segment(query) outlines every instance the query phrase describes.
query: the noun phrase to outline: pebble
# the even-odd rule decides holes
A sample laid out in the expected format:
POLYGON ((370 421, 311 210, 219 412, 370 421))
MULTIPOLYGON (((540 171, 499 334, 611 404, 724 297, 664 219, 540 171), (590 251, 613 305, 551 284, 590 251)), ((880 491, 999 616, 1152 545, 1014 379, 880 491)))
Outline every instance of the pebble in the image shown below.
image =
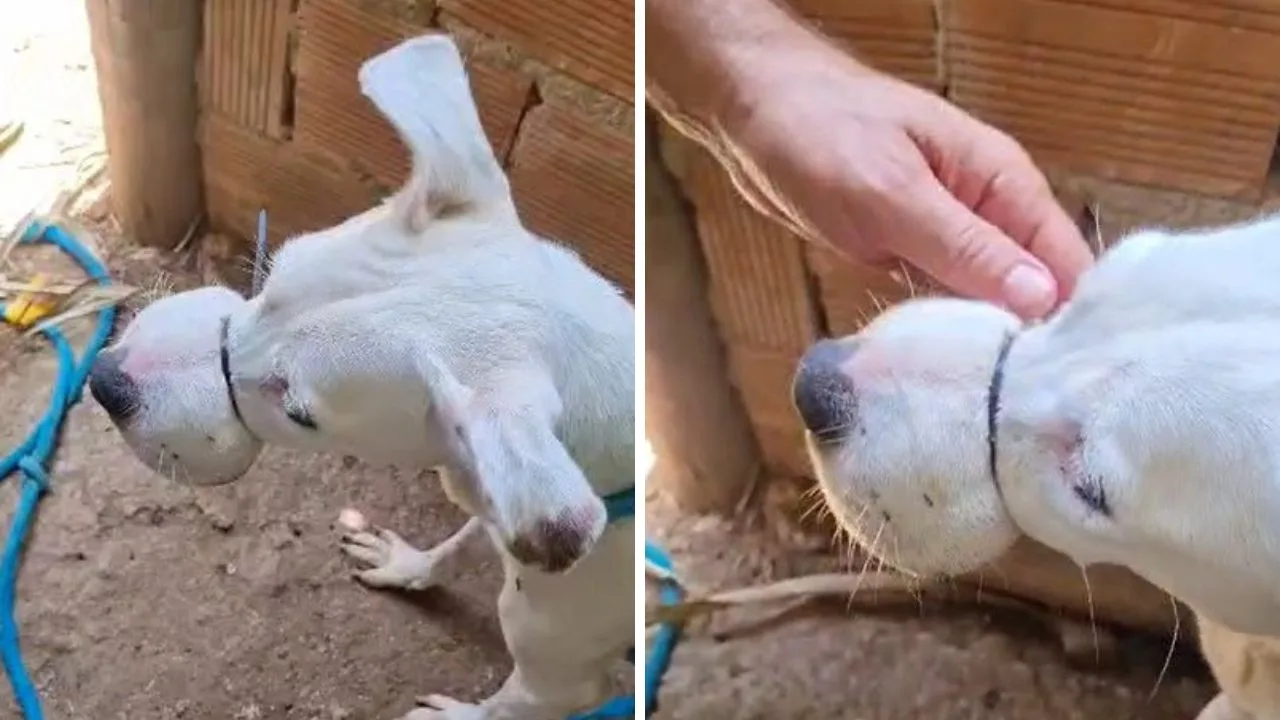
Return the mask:
POLYGON ((350 508, 346 508, 341 511, 338 518, 338 525, 344 529, 354 532, 361 532, 367 529, 369 523, 362 513, 357 510, 350 508))

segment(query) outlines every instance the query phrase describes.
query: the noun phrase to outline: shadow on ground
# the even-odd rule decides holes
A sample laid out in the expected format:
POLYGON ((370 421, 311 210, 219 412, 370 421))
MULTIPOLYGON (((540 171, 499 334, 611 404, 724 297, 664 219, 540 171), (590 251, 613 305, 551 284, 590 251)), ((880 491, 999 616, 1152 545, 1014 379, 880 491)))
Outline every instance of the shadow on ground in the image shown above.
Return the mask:
MULTIPOLYGON (((1069 668, 1055 639, 1012 617, 939 611, 897 613, 897 617, 849 614, 837 601, 778 619, 775 609, 737 609, 688 634, 680 643, 662 689, 656 720, 909 720, 1087 720, 1100 718, 1193 720, 1215 690, 1193 658, 1179 658, 1151 698, 1168 648, 1157 642, 1124 637, 1117 670, 1104 673, 1069 668)), ((684 516, 654 492, 646 499, 647 533, 670 549, 680 573, 699 588, 718 589, 770 581, 790 574, 794 559, 782 552, 770 532, 741 528, 725 520, 684 516)))

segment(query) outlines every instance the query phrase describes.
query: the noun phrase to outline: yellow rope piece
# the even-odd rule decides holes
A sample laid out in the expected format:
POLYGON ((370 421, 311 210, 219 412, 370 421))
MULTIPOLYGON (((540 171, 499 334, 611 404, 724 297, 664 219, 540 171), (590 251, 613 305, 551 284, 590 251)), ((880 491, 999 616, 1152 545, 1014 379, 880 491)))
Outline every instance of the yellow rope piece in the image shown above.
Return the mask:
POLYGON ((0 153, 4 152, 17 142, 22 133, 24 127, 23 123, 16 121, 0 119, 0 153))
POLYGON ((57 308, 56 302, 52 299, 39 293, 39 289, 47 285, 47 278, 42 274, 38 274, 28 283, 32 290, 22 293, 13 301, 7 305, 4 315, 4 321, 20 329, 26 329, 43 319, 51 315, 57 308))

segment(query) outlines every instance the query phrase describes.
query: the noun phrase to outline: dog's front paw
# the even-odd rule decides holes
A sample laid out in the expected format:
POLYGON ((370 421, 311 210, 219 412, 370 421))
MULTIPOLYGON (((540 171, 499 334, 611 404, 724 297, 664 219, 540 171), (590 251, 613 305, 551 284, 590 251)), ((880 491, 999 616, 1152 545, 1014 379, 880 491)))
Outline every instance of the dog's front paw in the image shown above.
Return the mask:
POLYGON ((368 586, 382 588, 397 588, 411 590, 423 590, 435 584, 433 570, 435 565, 433 553, 414 548, 392 531, 383 529, 372 532, 350 532, 342 536, 341 547, 343 552, 368 567, 354 572, 355 577, 368 586))
POLYGON ((404 716, 401 720, 486 720, 488 716, 483 708, 477 705, 462 702, 446 696, 434 694, 417 698, 417 702, 421 706, 404 716))

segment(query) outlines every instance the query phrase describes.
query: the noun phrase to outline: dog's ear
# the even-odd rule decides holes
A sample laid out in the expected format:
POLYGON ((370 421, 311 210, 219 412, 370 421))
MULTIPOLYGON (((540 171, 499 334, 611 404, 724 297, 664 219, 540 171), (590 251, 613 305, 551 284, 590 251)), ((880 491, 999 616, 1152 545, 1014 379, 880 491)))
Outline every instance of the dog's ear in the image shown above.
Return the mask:
POLYGON ((454 42, 448 35, 434 34, 410 39, 365 62, 358 75, 362 91, 397 130, 413 157, 413 171, 407 183, 392 201, 393 211, 403 218, 410 233, 419 234, 432 219, 461 213, 484 212, 515 213, 507 179, 482 127, 463 62, 454 42))
POLYGON ((430 402, 427 413, 428 431, 439 433, 445 444, 445 449, 451 463, 460 471, 474 474, 478 470, 469 421, 474 395, 472 390, 460 382, 445 368, 432 359, 424 357, 419 359, 419 368, 425 384, 430 402))
POLYGON ((519 562, 538 566, 548 572, 563 572, 595 544, 607 524, 607 511, 584 472, 555 433, 562 407, 553 383, 538 367, 511 368, 488 376, 474 388, 463 386, 442 366, 429 359, 423 362, 424 379, 433 400, 429 418, 433 432, 442 433, 447 457, 446 492, 455 503, 485 521, 519 562))

